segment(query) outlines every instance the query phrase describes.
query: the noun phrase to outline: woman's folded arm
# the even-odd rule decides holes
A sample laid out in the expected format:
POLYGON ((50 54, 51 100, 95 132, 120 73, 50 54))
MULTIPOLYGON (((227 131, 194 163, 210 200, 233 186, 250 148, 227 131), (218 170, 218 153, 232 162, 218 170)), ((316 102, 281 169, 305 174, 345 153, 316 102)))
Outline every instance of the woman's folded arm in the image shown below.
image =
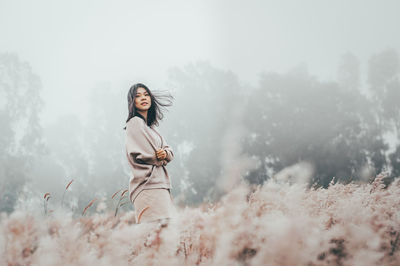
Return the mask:
POLYGON ((160 135, 162 140, 163 145, 162 150, 163 148, 166 152, 166 156, 165 161, 166 159, 167 163, 173 160, 174 159, 174 155, 173 150, 167 143, 162 135, 160 135))
POLYGON ((126 130, 127 136, 126 143, 127 151, 130 156, 132 156, 133 160, 138 163, 154 165, 159 166, 164 165, 164 161, 159 161, 156 156, 155 150, 153 146, 147 136, 143 126, 145 126, 142 121, 140 121, 138 117, 134 117, 127 123, 126 130))

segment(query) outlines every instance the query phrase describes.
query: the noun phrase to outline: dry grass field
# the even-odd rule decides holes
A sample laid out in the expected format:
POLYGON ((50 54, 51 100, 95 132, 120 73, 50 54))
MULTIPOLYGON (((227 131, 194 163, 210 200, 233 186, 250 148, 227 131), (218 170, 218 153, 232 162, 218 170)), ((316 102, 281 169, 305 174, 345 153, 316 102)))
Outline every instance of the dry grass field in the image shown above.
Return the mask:
POLYGON ((196 208, 177 208, 176 216, 166 225, 156 223, 136 224, 133 212, 121 212, 115 217, 113 212, 72 218, 72 215, 58 209, 46 216, 17 210, 9 215, 1 214, 0 252, 0 265, 263 265, 400 265, 400 179, 398 178, 388 186, 383 185, 382 176, 378 176, 374 181, 366 184, 332 184, 327 188, 308 188, 304 185, 296 183, 292 184, 270 180, 255 189, 251 189, 245 186, 238 186, 222 197, 217 204, 202 205, 196 208))

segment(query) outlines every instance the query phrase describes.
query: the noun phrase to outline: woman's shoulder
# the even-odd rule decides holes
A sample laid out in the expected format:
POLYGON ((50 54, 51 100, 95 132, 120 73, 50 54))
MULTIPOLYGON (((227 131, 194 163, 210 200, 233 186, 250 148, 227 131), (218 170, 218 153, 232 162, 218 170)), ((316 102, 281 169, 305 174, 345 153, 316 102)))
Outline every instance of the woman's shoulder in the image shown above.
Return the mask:
POLYGON ((141 118, 138 116, 134 116, 127 122, 132 121, 140 121, 144 123, 145 121, 141 118))
POLYGON ((130 119, 126 124, 128 128, 128 126, 133 126, 137 127, 138 126, 143 127, 141 126, 145 125, 145 121, 141 118, 137 116, 135 116, 131 118, 130 119))

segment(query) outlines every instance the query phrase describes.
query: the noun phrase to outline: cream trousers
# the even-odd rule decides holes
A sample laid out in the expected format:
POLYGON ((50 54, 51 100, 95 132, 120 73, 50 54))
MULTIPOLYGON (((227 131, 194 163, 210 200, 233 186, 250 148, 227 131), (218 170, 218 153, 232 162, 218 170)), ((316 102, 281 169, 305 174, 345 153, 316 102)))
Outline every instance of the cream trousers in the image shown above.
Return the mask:
POLYGON ((156 189, 147 189, 143 190, 139 193, 134 201, 136 223, 150 222, 165 218, 170 218, 174 208, 171 196, 169 190, 162 188, 158 188, 156 189))

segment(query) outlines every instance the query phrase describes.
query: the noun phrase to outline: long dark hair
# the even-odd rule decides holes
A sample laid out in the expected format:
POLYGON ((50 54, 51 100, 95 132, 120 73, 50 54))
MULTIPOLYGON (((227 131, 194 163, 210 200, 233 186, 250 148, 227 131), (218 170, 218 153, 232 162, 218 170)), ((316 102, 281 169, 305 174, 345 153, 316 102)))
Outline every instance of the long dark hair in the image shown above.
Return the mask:
MULTIPOLYGON (((147 91, 150 96, 151 100, 151 105, 148 111, 147 116, 147 124, 149 127, 153 125, 159 126, 159 121, 163 119, 164 115, 163 110, 172 105, 172 101, 173 97, 171 94, 164 92, 160 92, 152 93, 149 88, 145 85, 141 83, 137 83, 130 87, 127 97, 128 103, 128 117, 126 123, 134 116, 138 116, 144 120, 145 120, 143 116, 138 113, 135 106, 134 101, 138 88, 143 88, 147 91)), ((122 129, 126 130, 126 126, 122 129)))

